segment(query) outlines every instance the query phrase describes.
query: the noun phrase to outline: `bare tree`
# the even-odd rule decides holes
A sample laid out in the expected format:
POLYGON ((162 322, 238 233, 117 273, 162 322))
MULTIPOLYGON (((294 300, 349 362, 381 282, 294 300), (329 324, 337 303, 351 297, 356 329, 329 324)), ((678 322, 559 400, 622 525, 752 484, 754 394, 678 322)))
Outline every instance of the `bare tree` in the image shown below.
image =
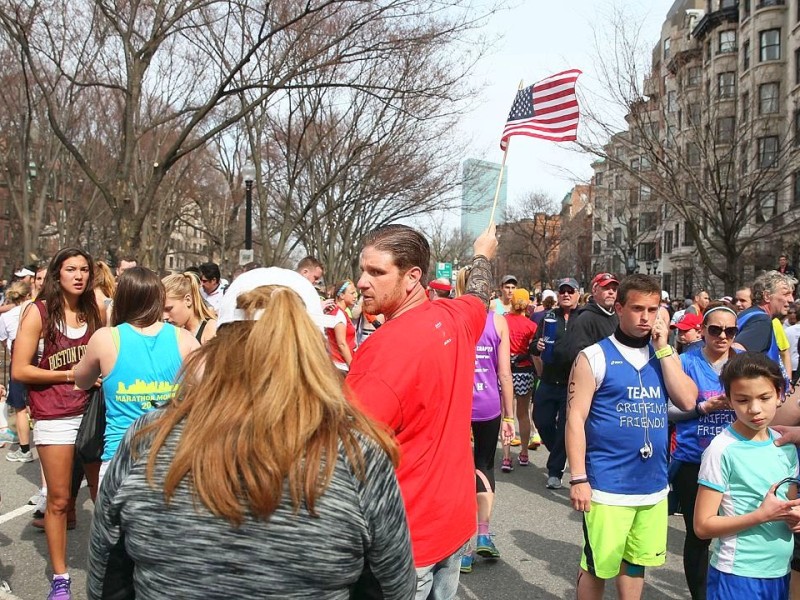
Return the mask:
POLYGON ((0 7, 0 23, 6 36, 18 46, 45 104, 51 129, 99 191, 112 214, 120 250, 145 253, 144 260, 153 260, 151 237, 162 234, 153 209, 180 198, 170 186, 180 186, 180 178, 168 178, 170 171, 185 157, 207 144, 259 106, 270 106, 278 112, 288 90, 320 87, 359 89, 386 102, 421 96, 447 100, 449 88, 471 62, 466 60, 441 81, 408 80, 411 86, 400 89, 363 77, 374 63, 390 66, 411 56, 407 49, 424 50, 443 63, 468 32, 480 23, 465 0, 385 0, 377 3, 354 0, 313 0, 301 3, 286 0, 264 4, 215 0, 174 3, 149 2, 111 3, 104 0, 57 0, 47 3, 10 0, 0 7), (95 159, 87 149, 100 135, 108 151, 102 160, 95 159), (65 97, 81 101, 64 103, 65 97))
POLYGON ((562 238, 560 233, 561 219, 558 204, 544 192, 534 191, 526 194, 517 206, 509 209, 506 219, 506 223, 499 228, 502 242, 498 250, 498 265, 499 271, 511 273, 518 277, 520 283, 534 288, 549 286, 555 275, 554 268, 562 238))
POLYGON ((733 293, 740 282, 746 257, 756 248, 794 230, 800 211, 800 204, 784 200, 792 170, 794 149, 798 141, 787 126, 787 106, 782 106, 778 90, 756 97, 738 91, 736 71, 720 74, 703 67, 704 44, 693 37, 675 41, 667 59, 659 49, 643 54, 639 42, 639 32, 624 15, 616 14, 610 25, 610 35, 598 41, 599 70, 604 97, 603 111, 592 108, 592 103, 584 103, 590 127, 582 142, 583 150, 593 153, 635 187, 647 189, 651 202, 637 208, 640 221, 643 210, 657 213, 656 229, 671 240, 681 232, 692 242, 693 254, 684 258, 688 270, 699 262, 703 270, 721 280, 726 293, 733 293), (620 134, 620 123, 607 118, 609 104, 621 108, 626 115, 625 132, 620 134))

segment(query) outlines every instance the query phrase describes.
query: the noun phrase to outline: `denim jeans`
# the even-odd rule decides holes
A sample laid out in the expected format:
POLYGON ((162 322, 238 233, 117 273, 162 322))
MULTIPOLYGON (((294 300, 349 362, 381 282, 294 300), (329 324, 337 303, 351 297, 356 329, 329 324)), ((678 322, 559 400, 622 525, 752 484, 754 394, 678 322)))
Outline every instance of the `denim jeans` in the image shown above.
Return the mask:
POLYGON ((415 600, 452 600, 456 598, 459 582, 461 558, 468 544, 468 542, 451 555, 432 565, 416 568, 417 578, 417 588, 415 600))

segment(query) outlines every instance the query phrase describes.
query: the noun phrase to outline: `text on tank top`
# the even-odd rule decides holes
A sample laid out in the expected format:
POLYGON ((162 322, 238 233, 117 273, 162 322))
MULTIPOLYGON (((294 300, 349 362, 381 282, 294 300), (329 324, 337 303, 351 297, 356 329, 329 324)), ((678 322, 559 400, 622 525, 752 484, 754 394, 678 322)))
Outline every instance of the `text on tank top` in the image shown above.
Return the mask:
MULTIPOLYGON (((72 417, 82 415, 85 410, 88 392, 77 388, 74 383, 64 383, 28 386, 31 413, 33 418, 41 420, 48 420, 72 417)), ((56 329, 54 339, 43 339, 41 355, 36 366, 41 369, 53 371, 69 371, 83 358, 91 333, 87 326, 81 336, 72 339, 59 328, 56 329)), ((43 333, 48 317, 47 309, 42 301, 34 301, 34 305, 40 313, 43 333)), ((73 328, 69 328, 73 332, 77 331, 73 328)))
POLYGON ((604 355, 607 370, 600 388, 595 392, 586 424, 586 473, 593 489, 610 493, 635 495, 655 493, 667 487, 667 398, 660 364, 651 349, 651 358, 642 369, 638 370, 625 359, 608 337, 598 343, 604 355), (648 441, 652 446, 652 456, 645 459, 639 451, 648 441))
POLYGON ((475 370, 473 392, 472 421, 482 421, 494 419, 501 413, 500 397, 498 379, 498 355, 500 343, 500 336, 495 327, 493 312, 488 312, 483 332, 476 346, 475 370))

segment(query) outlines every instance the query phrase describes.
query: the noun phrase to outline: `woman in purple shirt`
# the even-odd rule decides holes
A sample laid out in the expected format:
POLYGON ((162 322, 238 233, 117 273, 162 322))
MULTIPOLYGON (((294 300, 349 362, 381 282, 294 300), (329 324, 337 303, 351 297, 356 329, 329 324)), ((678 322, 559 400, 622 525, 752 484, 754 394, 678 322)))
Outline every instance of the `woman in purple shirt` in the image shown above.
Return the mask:
MULTIPOLYGON (((476 347, 472 418, 473 451, 476 473, 476 484, 478 511, 478 532, 475 547, 470 544, 462 557, 461 573, 470 573, 476 555, 496 559, 501 555, 493 543, 488 527, 495 495, 494 460, 498 435, 502 424, 503 444, 508 445, 514 435, 513 400, 513 387, 510 364, 510 344, 508 327, 504 318, 491 310, 487 315, 485 327, 476 347)), ((461 269, 456 285, 456 296, 462 295, 465 287, 467 269, 461 269)))

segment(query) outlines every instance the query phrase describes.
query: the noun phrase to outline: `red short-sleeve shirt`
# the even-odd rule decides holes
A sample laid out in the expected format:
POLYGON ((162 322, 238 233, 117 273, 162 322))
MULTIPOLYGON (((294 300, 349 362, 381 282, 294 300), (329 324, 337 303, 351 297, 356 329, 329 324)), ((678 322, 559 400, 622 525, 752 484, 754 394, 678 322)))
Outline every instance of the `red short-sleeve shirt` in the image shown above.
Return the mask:
POLYGON ((401 458, 397 474, 407 513, 416 567, 429 566, 453 554, 469 539, 476 529, 476 504, 474 462, 469 438, 476 343, 481 335, 486 319, 486 308, 476 296, 466 295, 457 299, 428 302, 388 321, 361 346, 352 363, 347 382, 365 412, 392 429, 400 446, 401 458))

